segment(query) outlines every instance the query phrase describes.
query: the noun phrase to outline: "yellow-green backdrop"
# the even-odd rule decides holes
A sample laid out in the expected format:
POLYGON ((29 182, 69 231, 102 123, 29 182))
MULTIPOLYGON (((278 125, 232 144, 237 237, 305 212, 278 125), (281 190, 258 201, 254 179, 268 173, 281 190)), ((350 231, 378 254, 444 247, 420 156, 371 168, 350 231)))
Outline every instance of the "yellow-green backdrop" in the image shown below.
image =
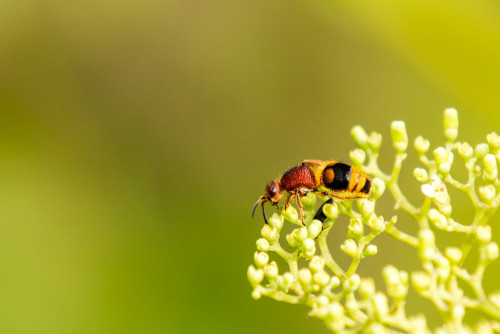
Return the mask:
MULTIPOLYGON (((3 0, 0 4, 0 333, 205 333, 327 333, 319 321, 306 318, 307 308, 266 300, 252 301, 245 272, 252 259, 262 220, 260 216, 252 220, 249 211, 267 182, 304 158, 348 160, 351 127, 356 124, 385 134, 385 166, 389 166, 392 154, 387 136, 391 119, 405 119, 410 138, 421 133, 435 143, 442 138, 442 109, 455 106, 459 111, 461 137, 477 144, 487 132, 500 130, 500 4, 496 1, 356 1, 129 0, 121 1, 3 0)), ((380 277, 380 264, 387 262, 383 252, 359 271, 380 277)), ((487 271, 487 290, 498 289, 499 264, 487 271)), ((413 253, 402 245, 395 262, 402 265, 413 253)), ((412 307, 414 313, 429 303, 412 307)))

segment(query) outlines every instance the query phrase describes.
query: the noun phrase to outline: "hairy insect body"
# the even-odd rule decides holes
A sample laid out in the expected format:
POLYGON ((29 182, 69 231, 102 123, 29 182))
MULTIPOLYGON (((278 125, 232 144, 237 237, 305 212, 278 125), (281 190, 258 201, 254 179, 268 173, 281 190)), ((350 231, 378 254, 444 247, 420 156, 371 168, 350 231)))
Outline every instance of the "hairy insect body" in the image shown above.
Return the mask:
POLYGON ((355 199, 368 197, 371 185, 368 176, 356 168, 343 163, 333 161, 305 160, 299 165, 294 167, 287 171, 279 178, 268 183, 265 190, 265 195, 260 197, 254 206, 252 214, 253 215, 258 204, 261 202, 264 219, 267 224, 267 220, 263 204, 269 200, 276 208, 284 190, 288 193, 285 199, 284 207, 287 207, 291 198, 295 197, 303 226, 304 224, 304 215, 300 198, 309 192, 326 195, 339 200, 355 199))
POLYGON ((285 173, 281 178, 279 182, 282 189, 288 192, 302 189, 307 190, 315 189, 318 185, 317 179, 313 171, 309 166, 305 165, 300 165, 295 167, 294 167, 285 173))
POLYGON ((305 160, 302 164, 310 168, 314 174, 317 181, 315 189, 311 190, 318 190, 321 188, 325 189, 331 193, 327 194, 334 198, 343 199, 354 199, 367 197, 370 189, 371 183, 366 174, 354 167, 340 162, 330 161, 305 160))

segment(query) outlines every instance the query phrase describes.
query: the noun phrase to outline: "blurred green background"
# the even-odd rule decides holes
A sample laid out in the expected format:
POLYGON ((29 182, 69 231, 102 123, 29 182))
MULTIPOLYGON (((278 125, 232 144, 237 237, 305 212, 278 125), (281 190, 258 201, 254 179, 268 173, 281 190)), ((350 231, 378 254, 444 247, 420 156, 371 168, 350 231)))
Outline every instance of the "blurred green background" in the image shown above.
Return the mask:
MULTIPOLYGON (((442 143, 442 109, 453 106, 459 110, 461 137, 476 145, 488 132, 500 130, 500 3, 496 1, 363 1, 163 1, 122 1, 2 0, 0 10, 0 333, 256 333, 288 332, 327 333, 319 321, 306 319, 307 308, 266 300, 252 301, 246 275, 262 223, 262 217, 250 218, 250 210, 267 182, 304 158, 346 160, 353 146, 348 131, 355 123, 386 134, 383 167, 391 166, 392 152, 387 136, 391 119, 405 119, 411 140, 420 133, 436 144, 442 143)), ((388 238, 388 249, 362 265, 360 274, 380 276, 380 266, 390 260, 407 270, 413 251, 402 245, 395 258, 388 238)), ((497 264, 487 272, 487 289, 495 289, 500 268, 497 264)), ((404 174, 416 190, 410 197, 420 198, 409 167, 404 174)), ((410 221, 401 221, 400 229, 411 231, 414 227, 410 221)), ((412 308, 415 313, 429 305, 424 303, 412 308)))

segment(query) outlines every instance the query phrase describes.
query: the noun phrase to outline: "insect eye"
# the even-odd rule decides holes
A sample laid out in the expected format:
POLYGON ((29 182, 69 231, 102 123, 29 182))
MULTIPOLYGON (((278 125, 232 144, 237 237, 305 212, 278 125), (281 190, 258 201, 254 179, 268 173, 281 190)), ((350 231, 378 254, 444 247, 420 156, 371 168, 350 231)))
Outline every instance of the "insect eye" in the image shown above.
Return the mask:
POLYGON ((277 190, 275 185, 274 184, 272 185, 271 186, 269 190, 270 194, 273 196, 276 194, 277 190))

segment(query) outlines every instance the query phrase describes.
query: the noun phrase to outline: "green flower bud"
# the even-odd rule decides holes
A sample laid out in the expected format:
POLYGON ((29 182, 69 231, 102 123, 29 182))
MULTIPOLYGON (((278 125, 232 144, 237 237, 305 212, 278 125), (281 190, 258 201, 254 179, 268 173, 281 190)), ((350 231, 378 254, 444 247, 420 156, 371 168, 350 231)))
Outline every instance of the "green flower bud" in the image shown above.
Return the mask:
POLYGON ((367 279, 362 279, 360 283, 359 290, 360 295, 363 300, 368 300, 372 298, 375 293, 375 286, 374 282, 372 278, 365 278, 367 279))
POLYGON ((278 276, 276 282, 277 280, 277 286, 280 291, 288 292, 289 289, 293 283, 293 276, 291 273, 287 273, 284 275, 278 276), (290 280, 290 276, 288 275, 291 275, 292 280, 290 280))
POLYGON ((286 220, 292 223, 296 224, 300 224, 299 221, 299 216, 297 211, 292 205, 288 205, 287 209, 283 208, 282 213, 282 214, 286 220))
POLYGON ((364 249, 363 254, 365 257, 370 256, 376 255, 378 250, 377 246, 372 244, 370 244, 364 249))
POLYGON ((485 155, 489 153, 489 148, 488 144, 484 143, 479 143, 481 144, 476 145, 474 152, 474 156, 479 159, 482 159, 485 155))
POLYGON ((377 217, 375 217, 369 220, 367 224, 373 231, 379 232, 384 230, 385 226, 385 222, 383 217, 381 216, 377 217))
POLYGON ((323 270, 325 263, 324 259, 321 257, 316 255, 314 256, 313 256, 309 263, 309 268, 310 268, 312 272, 318 272, 323 270))
POLYGON ((360 199, 355 202, 359 211, 364 218, 368 218, 373 214, 375 207, 375 202, 367 199, 360 199))
POLYGON ((267 264, 264 268, 264 274, 268 279, 270 281, 277 279, 278 275, 278 267, 275 261, 272 262, 267 264))
POLYGON ((255 252, 254 255, 254 261, 256 265, 258 268, 262 268, 267 264, 269 260, 269 256, 267 253, 263 252, 255 252))
POLYGON ((382 320, 386 318, 389 311, 388 302, 387 298, 383 293, 379 292, 377 292, 373 298, 378 319, 382 320))
POLYGON ((480 176, 481 174, 481 167, 478 165, 474 165, 473 172, 476 177, 480 176))
POLYGON ((361 280, 359 276, 360 275, 354 274, 351 277, 345 280, 343 285, 344 293, 349 293, 357 290, 360 284, 361 280))
POLYGON ((479 321, 474 330, 473 333, 480 334, 494 334, 494 332, 492 327, 489 322, 483 319, 479 321))
POLYGON ((312 274, 310 270, 306 268, 303 268, 299 270, 298 275, 298 280, 302 287, 305 289, 310 286, 310 284, 312 280, 312 274))
MULTIPOLYGON (((349 299, 345 301, 344 306, 346 313, 352 314, 355 310, 359 309, 357 304, 356 300, 352 299, 349 299)), ((344 293, 346 293, 345 291, 344 293)))
POLYGON ((435 264, 437 264, 436 271, 441 281, 444 281, 448 279, 450 274, 450 262, 444 257, 439 257, 435 264))
POLYGON ((259 238, 256 242, 256 244, 257 250, 265 252, 269 251, 270 247, 269 243, 266 239, 262 238, 259 238))
POLYGON ((355 273, 348 279, 349 283, 354 290, 357 290, 361 281, 361 279, 359 275, 355 273))
POLYGON ((386 283, 387 287, 387 294, 392 298, 397 299, 401 299, 405 297, 408 291, 407 286, 408 288, 408 275, 405 271, 400 271, 392 265, 389 265, 384 268, 383 273, 384 279, 386 283))
POLYGON ((432 209, 428 211, 428 216, 430 220, 436 227, 437 228, 441 230, 446 230, 448 226, 448 222, 446 217, 439 212, 439 211, 435 209, 432 209))
POLYGON ((407 148, 408 143, 408 139, 405 125, 404 121, 393 121, 391 125, 391 134, 393 142, 394 150, 395 148, 396 152, 400 154, 405 152, 407 148))
POLYGON ((486 225, 487 226, 478 226, 476 232, 476 237, 479 242, 483 244, 485 244, 491 241, 491 237, 492 235, 490 226, 486 225))
POLYGON ((445 254, 446 258, 450 261, 450 263, 455 265, 459 263, 461 260, 462 256, 462 252, 460 248, 454 247, 448 247, 447 249, 446 247, 445 254))
POLYGON ((332 220, 336 220, 338 216, 339 213, 338 208, 336 203, 332 203, 334 204, 325 204, 323 207, 323 212, 325 215, 327 217, 332 220))
POLYGON ((327 286, 327 285, 330 281, 330 276, 324 271, 319 271, 314 274, 313 277, 314 282, 320 285, 322 289, 323 288, 327 286))
POLYGON ((464 306, 460 304, 457 304, 453 306, 451 312, 452 318, 457 321, 461 321, 463 318, 465 314, 465 310, 464 306))
POLYGON ((429 182, 429 176, 426 169, 421 168, 415 168, 413 174, 417 181, 421 182, 422 183, 429 182))
POLYGON ((256 286, 252 292, 251 295, 254 300, 257 300, 261 298, 262 296, 262 287, 260 286, 256 286))
POLYGON ((288 290, 291 287, 295 280, 294 275, 289 272, 287 272, 281 276, 282 278, 282 282, 284 289, 284 290, 288 290))
POLYGON ((375 200, 379 199, 383 194, 385 190, 386 186, 384 182, 380 179, 378 178, 374 178, 372 181, 371 193, 371 197, 375 200))
POLYGON ((301 242, 303 242, 307 237, 308 239, 308 231, 306 227, 302 227, 300 228, 294 229, 292 233, 293 233, 294 238, 301 242))
POLYGON ((345 321, 344 310, 342 306, 337 302, 336 302, 327 306, 329 319, 328 324, 329 328, 334 332, 341 332, 345 327, 345 321))
POLYGON ((252 265, 250 265, 247 271, 247 276, 249 281, 253 288, 257 286, 263 281, 264 277, 264 271, 261 269, 257 269, 252 265))
POLYGON ((294 234, 292 233, 286 235, 286 239, 291 248, 295 248, 299 246, 300 242, 296 239, 294 234))
POLYGON ((459 144, 458 149, 459 154, 465 162, 469 161, 472 158, 473 154, 473 148, 466 142, 459 144))
POLYGON ((416 315, 408 318, 408 320, 410 323, 412 329, 411 333, 427 333, 427 325, 425 316, 421 315, 416 315))
POLYGON ((322 223, 318 220, 313 220, 309 226, 307 228, 309 236, 309 237, 314 239, 315 238, 319 235, 322 230, 322 223))
POLYGON ((483 159, 483 163, 484 169, 483 178, 487 183, 491 183, 495 182, 498 176, 498 171, 497 167, 496 158, 493 154, 487 154, 483 159))
POLYGON ((325 306, 329 304, 330 302, 330 300, 327 295, 321 294, 317 299, 316 301, 319 307, 320 306, 325 306))
POLYGON ((436 334, 449 334, 449 331, 447 329, 440 327, 442 328, 436 328, 433 333, 436 334))
POLYGON ((274 244, 275 241, 278 235, 277 230, 266 224, 266 226, 265 224, 261 230, 261 233, 262 237, 266 239, 270 244, 274 244))
POLYGON ((497 135, 496 132, 495 132, 488 134, 486 138, 488 143, 492 150, 492 151, 496 152, 499 148, 500 150, 500 136, 497 135))
POLYGON ((353 206, 353 201, 343 201, 339 204, 344 207, 346 211, 351 211, 351 210, 353 206))
POLYGON ((368 136, 364 128, 359 125, 355 125, 351 130, 351 135, 353 138, 357 146, 361 148, 366 148, 367 146, 368 136))
POLYGON ((308 238, 303 241, 301 249, 302 249, 302 254, 304 258, 310 258, 315 254, 316 250, 316 246, 314 240, 310 238, 308 238))
POLYGON ((311 310, 308 314, 309 317, 314 317, 319 319, 323 319, 323 320, 327 318, 329 313, 328 312, 328 305, 324 306, 319 306, 319 304, 311 310))
POLYGON ((492 173, 496 171, 497 169, 496 159, 494 155, 492 154, 487 154, 483 159, 484 170, 488 173, 492 173))
POLYGON ((422 137, 423 136, 419 136, 415 139, 414 146, 416 151, 419 156, 424 155, 428 151, 430 146, 430 142, 422 137))
POLYGON ((494 186, 492 185, 486 185, 488 186, 480 187, 478 191, 480 196, 486 204, 491 204, 494 199, 496 195, 496 191, 494 186))
POLYGON ((358 218, 351 218, 350 221, 350 225, 349 223, 348 229, 354 236, 358 237, 363 235, 363 225, 360 219, 358 218))
POLYGON ((420 230, 419 233, 419 242, 422 248, 423 247, 434 247, 435 243, 435 237, 433 232, 429 229, 424 229, 426 230, 420 230))
POLYGON ((356 257, 357 255, 357 245, 355 241, 351 239, 346 239, 342 245, 340 247, 343 252, 352 257, 356 257))
POLYGON ((407 285, 409 284, 409 274, 405 271, 401 270, 400 272, 399 270, 399 275, 400 281, 402 284, 407 285))
POLYGON ((307 207, 311 208, 315 207, 316 202, 316 198, 317 198, 315 194, 311 192, 308 192, 304 197, 303 195, 300 199, 302 204, 303 203, 305 207, 307 207))
POLYGON ((445 137, 448 142, 452 142, 455 141, 458 135, 458 119, 457 110, 453 108, 447 108, 444 112, 444 131, 445 137))
POLYGON ((368 145, 372 152, 377 153, 379 150, 381 146, 382 142, 382 136, 381 134, 376 132, 372 132, 369 137, 368 140, 368 145))
POLYGON ((274 213, 268 221, 270 226, 278 231, 282 229, 284 217, 282 216, 280 216, 275 213, 274 213))
POLYGON ((389 285, 399 283, 399 272, 397 268, 392 265, 386 265, 383 269, 383 276, 386 284, 389 285))
POLYGON ((366 332, 368 334, 385 334, 387 333, 387 329, 380 323, 374 323, 370 325, 366 332))
POLYGON ((494 242, 490 242, 490 243, 486 245, 486 256, 489 261, 493 261, 497 259, 499 255, 499 249, 498 244, 497 244, 494 242))
POLYGON ((452 206, 450 205, 443 205, 439 207, 439 211, 444 215, 449 218, 452 212, 452 206))
POLYGON ((332 276, 330 280, 330 283, 329 284, 331 289, 333 289, 339 286, 340 284, 340 279, 336 276, 332 276))
POLYGON ((363 150, 358 148, 351 151, 350 152, 350 158, 353 163, 354 166, 358 168, 359 168, 362 166, 366 159, 366 154, 363 150))
POLYGON ((411 279, 412 285, 418 293, 422 294, 424 292, 428 290, 431 285, 432 281, 431 277, 425 272, 421 271, 416 271, 418 272, 413 272, 411 275, 411 279))
POLYGON ((438 166, 438 170, 441 174, 448 175, 451 169, 451 166, 449 162, 444 162, 446 163, 443 163, 438 166))
POLYGON ((496 291, 488 295, 488 299, 498 308, 500 308, 500 291, 496 291))
POLYGON ((449 158, 448 151, 443 147, 437 147, 433 152, 434 158, 438 166, 444 163, 448 162, 448 156, 449 158))

